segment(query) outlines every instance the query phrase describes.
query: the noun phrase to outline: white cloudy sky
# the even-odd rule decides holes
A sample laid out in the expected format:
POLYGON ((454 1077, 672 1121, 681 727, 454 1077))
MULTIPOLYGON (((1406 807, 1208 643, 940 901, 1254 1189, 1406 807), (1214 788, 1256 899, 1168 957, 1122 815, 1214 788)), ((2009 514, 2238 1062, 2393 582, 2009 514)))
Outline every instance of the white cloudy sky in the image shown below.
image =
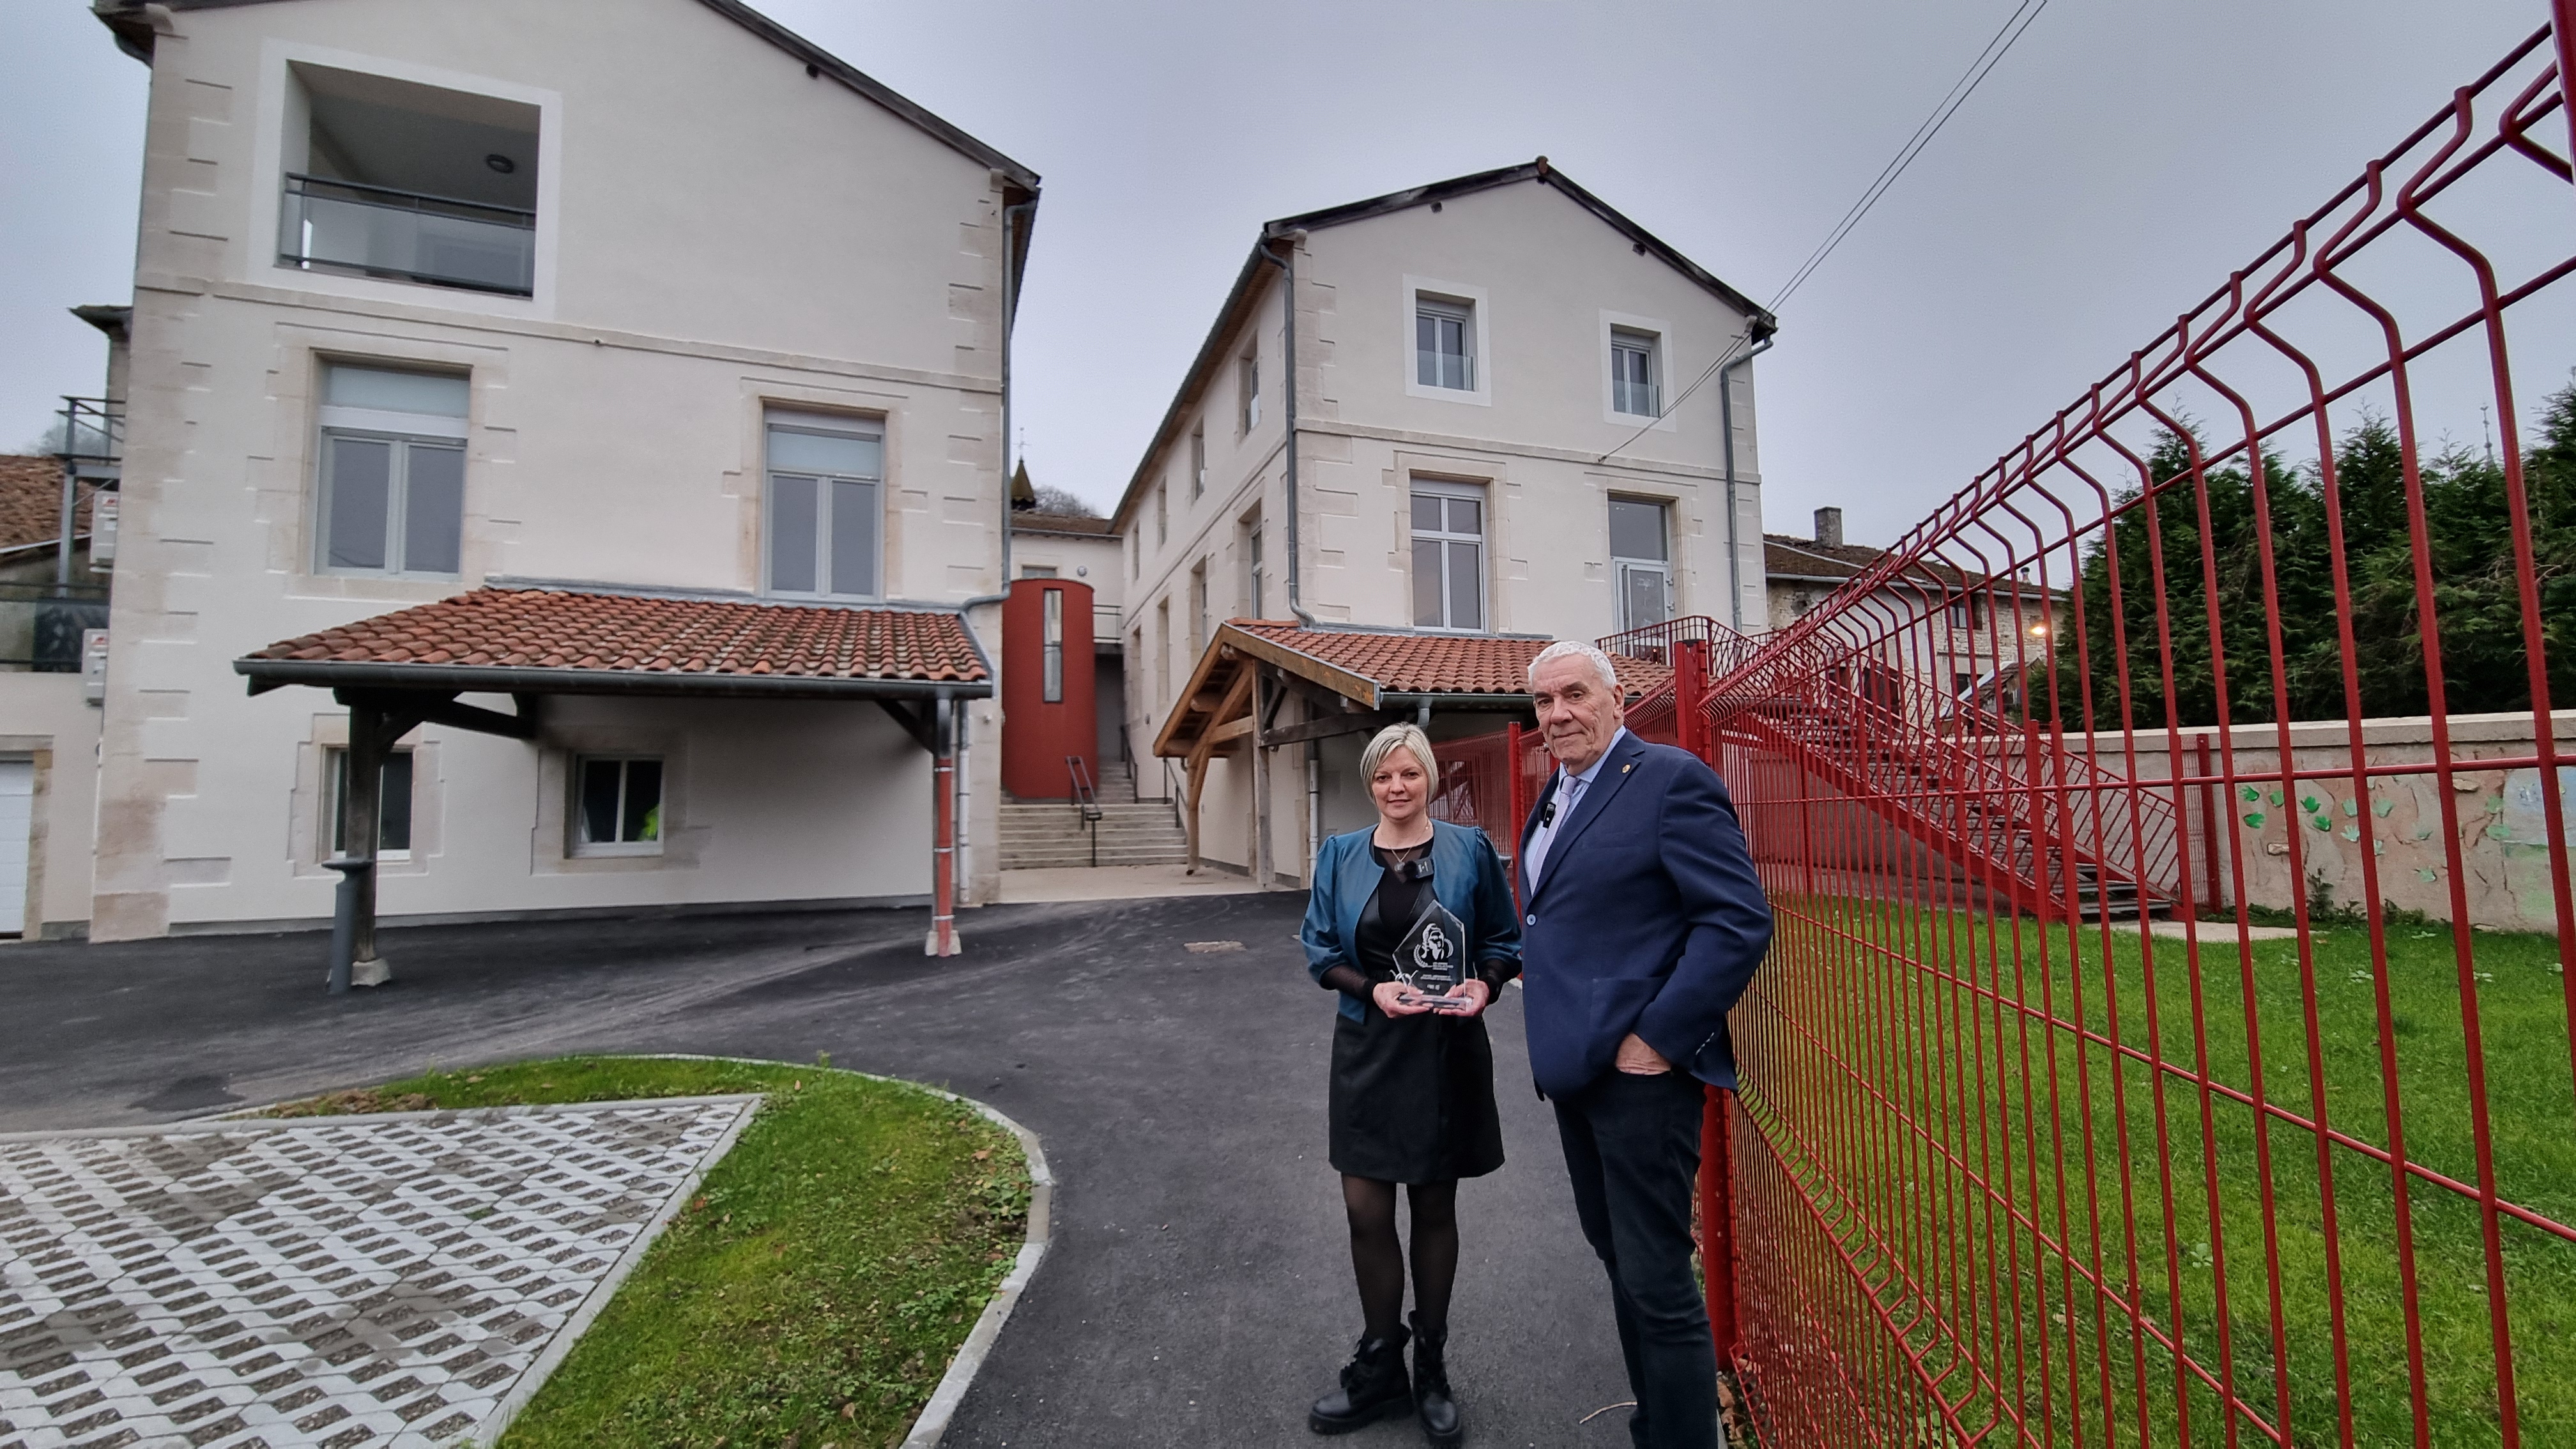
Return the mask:
MULTIPOLYGON (((1043 173, 1046 187, 1018 340, 1019 411, 1033 473, 1104 505, 1114 500, 1262 220, 1541 155, 1751 296, 1769 298, 2014 7, 2011 0, 1723 0, 1662 4, 1517 0, 1097 0, 754 0, 775 17, 1043 173)), ((2546 18, 2545 0, 2056 0, 1913 170, 1783 312, 1779 345, 1757 365, 1769 528, 1802 534, 1815 505, 1844 505, 1854 540, 1889 540, 2212 287, 2546 18)), ((37 437, 58 393, 97 390, 103 347, 64 307, 128 298, 145 69, 118 53, 80 0, 5 0, 0 14, 0 451, 37 437)))

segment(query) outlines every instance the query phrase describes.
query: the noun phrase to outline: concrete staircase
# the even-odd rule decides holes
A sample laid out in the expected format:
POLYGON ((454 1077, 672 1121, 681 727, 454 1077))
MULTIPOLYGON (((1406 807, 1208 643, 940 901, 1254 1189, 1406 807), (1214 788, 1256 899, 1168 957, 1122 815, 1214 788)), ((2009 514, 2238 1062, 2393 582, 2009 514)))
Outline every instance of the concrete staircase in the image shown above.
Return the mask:
POLYGON ((1085 821, 1079 808, 1070 802, 1004 802, 999 808, 999 869, 1007 870, 1100 866, 1181 864, 1186 860, 1186 839, 1169 803, 1100 803, 1097 825, 1085 821), (1097 834, 1097 859, 1093 852, 1094 830, 1097 834))

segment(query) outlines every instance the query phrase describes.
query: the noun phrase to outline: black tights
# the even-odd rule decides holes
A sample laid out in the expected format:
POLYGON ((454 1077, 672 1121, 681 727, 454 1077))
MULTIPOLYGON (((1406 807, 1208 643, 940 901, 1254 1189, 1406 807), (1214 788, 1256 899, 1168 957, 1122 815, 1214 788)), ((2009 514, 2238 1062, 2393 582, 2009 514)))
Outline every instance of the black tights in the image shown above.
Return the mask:
MULTIPOLYGON (((1396 1231, 1396 1183, 1346 1175, 1342 1180, 1351 1237, 1352 1257, 1364 1314, 1365 1337, 1392 1338, 1402 1318, 1405 1256, 1396 1231)), ((1418 1324, 1434 1332, 1444 1331, 1460 1251, 1455 1209, 1457 1180, 1409 1185, 1415 1314, 1418 1324)))

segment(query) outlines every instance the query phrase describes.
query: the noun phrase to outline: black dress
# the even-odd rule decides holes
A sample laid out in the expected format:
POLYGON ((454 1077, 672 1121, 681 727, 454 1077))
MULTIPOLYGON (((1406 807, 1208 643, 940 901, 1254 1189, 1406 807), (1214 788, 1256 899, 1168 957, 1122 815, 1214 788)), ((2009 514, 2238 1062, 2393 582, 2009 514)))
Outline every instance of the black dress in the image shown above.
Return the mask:
MULTIPOLYGON (((1491 1046, 1482 1017, 1460 1019, 1433 1012, 1393 1019, 1363 997, 1364 1021, 1336 1016, 1329 1094, 1329 1156, 1333 1168, 1347 1175, 1410 1184, 1446 1181, 1491 1173, 1504 1163, 1501 1131, 1493 1094, 1491 1046)), ((1414 881, 1389 868, 1358 919, 1353 945, 1359 970, 1372 985, 1394 978, 1394 954, 1432 890, 1430 880, 1414 881)), ((1429 844, 1404 850, 1370 847, 1381 868, 1428 855, 1429 844)))

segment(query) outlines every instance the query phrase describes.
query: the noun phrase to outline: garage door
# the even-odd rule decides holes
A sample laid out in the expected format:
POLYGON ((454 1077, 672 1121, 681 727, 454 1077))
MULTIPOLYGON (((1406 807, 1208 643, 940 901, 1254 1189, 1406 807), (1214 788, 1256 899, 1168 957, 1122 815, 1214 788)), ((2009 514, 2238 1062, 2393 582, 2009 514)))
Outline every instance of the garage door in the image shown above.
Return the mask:
POLYGON ((26 927, 25 915, 29 867, 33 785, 33 761, 0 759, 0 934, 23 934, 26 927))

